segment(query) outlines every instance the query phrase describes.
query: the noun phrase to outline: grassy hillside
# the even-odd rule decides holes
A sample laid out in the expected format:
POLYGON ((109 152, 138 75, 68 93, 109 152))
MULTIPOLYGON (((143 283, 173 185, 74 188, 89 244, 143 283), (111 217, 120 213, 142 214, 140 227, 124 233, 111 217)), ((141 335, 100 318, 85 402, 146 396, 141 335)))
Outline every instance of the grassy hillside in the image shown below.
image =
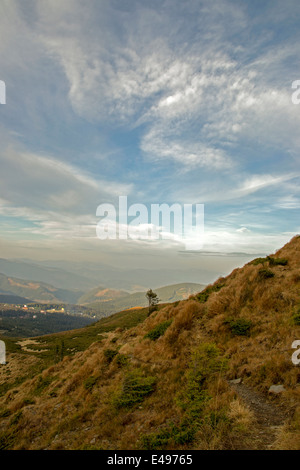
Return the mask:
MULTIPOLYGON (((87 294, 79 299, 78 303, 82 302, 83 297, 85 300, 85 304, 94 311, 97 316, 101 317, 109 315, 114 312, 130 308, 143 307, 147 306, 148 301, 144 292, 138 292, 130 294, 120 291, 112 291, 108 289, 104 290, 101 289, 92 291, 90 296, 87 294), (95 293, 98 293, 97 301, 92 301, 91 303, 87 303, 87 299, 95 298, 95 293), (102 297, 101 294, 105 294, 107 290, 107 297, 102 297), (110 296, 114 296, 114 300, 108 300, 110 296)), ((165 303, 168 302, 173 302, 186 299, 191 295, 202 290, 205 286, 201 284, 191 283, 182 283, 161 287, 154 290, 157 294, 161 302, 165 303)))
POLYGON ((106 288, 102 286, 93 289, 82 295, 78 300, 78 304, 84 305, 93 303, 104 302, 114 301, 119 299, 124 298, 130 295, 125 291, 113 289, 106 288))
POLYGON ((74 291, 57 288, 51 285, 42 282, 34 281, 29 281, 12 277, 9 277, 0 273, 0 293, 3 294, 15 295, 31 299, 37 302, 57 302, 76 303, 78 299, 84 292, 79 291, 74 291))
POLYGON ((0 367, 2 390, 0 401, 0 448, 11 449, 279 449, 300 449, 300 368, 291 362, 292 342, 300 338, 300 237, 295 237, 290 243, 270 257, 257 259, 238 269, 186 300, 162 306, 147 318, 146 308, 120 313, 81 330, 38 338, 27 352, 13 339, 8 344, 8 365, 0 367), (284 386, 282 394, 275 395, 268 392, 273 385, 284 386))

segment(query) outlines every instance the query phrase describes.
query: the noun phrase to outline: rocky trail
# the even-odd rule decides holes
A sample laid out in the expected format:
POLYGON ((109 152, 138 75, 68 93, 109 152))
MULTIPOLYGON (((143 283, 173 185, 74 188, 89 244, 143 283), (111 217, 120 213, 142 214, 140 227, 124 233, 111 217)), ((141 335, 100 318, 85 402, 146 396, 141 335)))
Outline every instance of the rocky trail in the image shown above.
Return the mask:
POLYGON ((292 411, 283 406, 270 401, 262 394, 242 383, 234 383, 231 381, 229 385, 243 401, 253 413, 256 420, 254 428, 251 431, 251 439, 253 442, 253 449, 260 450, 272 450, 272 447, 275 441, 279 430, 291 416, 292 411))

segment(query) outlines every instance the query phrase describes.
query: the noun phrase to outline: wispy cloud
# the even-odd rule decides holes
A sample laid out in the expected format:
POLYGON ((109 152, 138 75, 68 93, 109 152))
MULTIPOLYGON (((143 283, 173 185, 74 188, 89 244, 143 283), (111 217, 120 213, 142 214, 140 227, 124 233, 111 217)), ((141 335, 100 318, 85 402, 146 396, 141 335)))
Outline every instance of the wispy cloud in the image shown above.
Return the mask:
MULTIPOLYGON (((130 195, 137 203, 165 198, 159 202, 200 202, 208 205, 208 224, 218 216, 222 235, 222 220, 227 220, 228 244, 251 243, 275 227, 281 233, 288 234, 297 229, 295 218, 288 215, 299 208, 299 180, 300 118, 299 108, 291 103, 291 84, 298 76, 299 53, 298 48, 300 8, 297 1, 290 0, 283 5, 277 0, 258 5, 248 2, 195 0, 150 2, 112 0, 92 1, 87 6, 79 0, 32 0, 25 6, 22 0, 3 0, 0 31, 1 77, 7 83, 7 105, 1 108, 1 182, 2 214, 14 218, 23 217, 28 223, 21 232, 44 236, 64 237, 74 229, 88 237, 92 230, 95 208, 102 202, 114 202, 119 195, 130 195), (286 223, 282 222, 282 211, 286 211, 286 223), (264 213, 271 215, 267 222, 264 213)), ((214 238, 215 224, 210 237, 221 246, 221 237, 214 238)))

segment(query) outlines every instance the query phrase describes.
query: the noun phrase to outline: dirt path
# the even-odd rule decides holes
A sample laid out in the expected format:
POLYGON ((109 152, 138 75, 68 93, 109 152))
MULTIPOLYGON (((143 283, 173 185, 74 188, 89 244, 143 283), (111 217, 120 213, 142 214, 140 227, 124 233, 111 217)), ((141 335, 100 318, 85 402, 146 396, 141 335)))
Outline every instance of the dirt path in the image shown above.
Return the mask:
POLYGON ((254 448, 260 450, 271 450, 279 428, 286 422, 290 415, 291 411, 286 409, 282 406, 269 401, 265 396, 242 383, 238 384, 229 383, 230 386, 251 410, 254 414, 256 419, 256 424, 254 429, 252 430, 253 434, 253 438, 254 448))

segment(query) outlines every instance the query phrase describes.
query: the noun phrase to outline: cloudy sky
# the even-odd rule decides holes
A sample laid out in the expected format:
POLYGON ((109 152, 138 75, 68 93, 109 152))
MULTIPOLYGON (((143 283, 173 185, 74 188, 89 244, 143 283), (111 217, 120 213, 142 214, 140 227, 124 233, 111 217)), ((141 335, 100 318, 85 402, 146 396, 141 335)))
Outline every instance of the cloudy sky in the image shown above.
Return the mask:
POLYGON ((95 260, 122 260, 127 263, 138 254, 139 264, 155 255, 161 264, 169 257, 191 260, 191 256, 181 256, 185 246, 177 240, 99 240, 96 235, 97 205, 105 203, 117 204, 119 196, 128 196, 128 204, 205 204, 205 236, 202 251, 261 253, 271 253, 299 232, 299 195, 300 105, 292 103, 292 83, 300 78, 300 4, 298 0, 151 0, 0 0, 0 79, 6 83, 6 104, 0 104, 0 222, 0 256, 7 257, 95 260))

